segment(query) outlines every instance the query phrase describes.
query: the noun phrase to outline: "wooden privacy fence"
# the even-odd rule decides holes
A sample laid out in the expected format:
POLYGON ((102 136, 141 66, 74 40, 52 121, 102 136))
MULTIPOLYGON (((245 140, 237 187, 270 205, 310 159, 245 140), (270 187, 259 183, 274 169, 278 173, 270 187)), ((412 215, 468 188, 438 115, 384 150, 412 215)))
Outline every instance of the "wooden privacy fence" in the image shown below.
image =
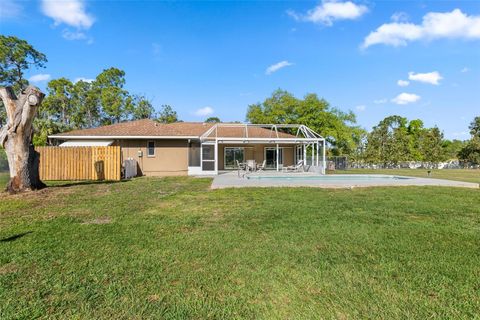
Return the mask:
POLYGON ((40 155, 40 162, 39 171, 41 180, 121 180, 121 151, 119 146, 108 147, 36 147, 35 149, 40 155))

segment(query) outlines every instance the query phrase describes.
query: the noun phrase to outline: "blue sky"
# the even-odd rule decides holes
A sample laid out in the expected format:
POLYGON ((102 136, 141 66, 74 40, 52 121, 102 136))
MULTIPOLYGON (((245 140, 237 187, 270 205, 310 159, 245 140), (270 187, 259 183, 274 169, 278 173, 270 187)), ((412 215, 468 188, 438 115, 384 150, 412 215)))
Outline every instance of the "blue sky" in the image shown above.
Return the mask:
POLYGON ((480 1, 350 1, 245 2, 222 1, 195 2, 125 1, 23 1, 3 0, 0 4, 0 33, 25 39, 47 55, 49 61, 45 69, 33 70, 27 75, 42 89, 48 79, 64 76, 73 80, 79 78, 92 79, 103 69, 113 66, 126 71, 128 91, 143 94, 153 101, 155 106, 171 104, 184 121, 202 121, 208 116, 219 116, 223 121, 244 120, 247 106, 263 100, 279 87, 299 96, 314 92, 342 110, 352 110, 357 114, 359 124, 369 129, 387 115, 398 114, 410 118, 420 118, 429 126, 438 125, 448 138, 468 139, 468 123, 480 113, 480 1))

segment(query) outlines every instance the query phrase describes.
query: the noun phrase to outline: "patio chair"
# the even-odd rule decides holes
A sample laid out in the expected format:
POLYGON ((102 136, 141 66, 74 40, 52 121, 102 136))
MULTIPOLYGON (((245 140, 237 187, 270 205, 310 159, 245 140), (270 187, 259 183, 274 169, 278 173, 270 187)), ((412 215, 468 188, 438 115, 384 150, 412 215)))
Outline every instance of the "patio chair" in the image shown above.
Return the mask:
POLYGON ((248 172, 248 168, 246 164, 247 163, 241 163, 237 160, 236 159, 237 167, 237 173, 238 177, 245 177, 245 176, 248 172), (241 171, 245 171, 244 172, 242 176, 241 171))
POLYGON ((283 167, 283 172, 298 172, 301 168, 303 171, 303 160, 299 160, 297 164, 296 165, 286 166, 288 167, 283 167))
POLYGON ((236 161, 238 170, 242 170, 246 171, 247 170, 247 166, 246 163, 240 163, 237 159, 236 161))
POLYGON ((257 171, 263 171, 265 169, 266 165, 266 160, 264 160, 261 165, 257 165, 257 171))

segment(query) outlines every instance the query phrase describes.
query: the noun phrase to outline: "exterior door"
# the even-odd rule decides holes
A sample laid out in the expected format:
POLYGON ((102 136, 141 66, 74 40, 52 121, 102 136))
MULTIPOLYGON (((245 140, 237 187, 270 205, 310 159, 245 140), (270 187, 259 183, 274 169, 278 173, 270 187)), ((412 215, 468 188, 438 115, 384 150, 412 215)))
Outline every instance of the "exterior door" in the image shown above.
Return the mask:
POLYGON ((201 149, 202 147, 202 171, 215 171, 215 145, 211 144, 202 144, 201 149))
POLYGON ((236 169, 237 167, 237 161, 240 162, 244 162, 245 156, 244 148, 242 147, 225 147, 224 150, 224 169, 236 169))
MULTIPOLYGON (((265 152, 266 168, 271 169, 276 169, 277 167, 277 152, 276 148, 268 147, 266 149, 265 147, 265 152)), ((283 166, 283 149, 279 147, 279 164, 283 166)))

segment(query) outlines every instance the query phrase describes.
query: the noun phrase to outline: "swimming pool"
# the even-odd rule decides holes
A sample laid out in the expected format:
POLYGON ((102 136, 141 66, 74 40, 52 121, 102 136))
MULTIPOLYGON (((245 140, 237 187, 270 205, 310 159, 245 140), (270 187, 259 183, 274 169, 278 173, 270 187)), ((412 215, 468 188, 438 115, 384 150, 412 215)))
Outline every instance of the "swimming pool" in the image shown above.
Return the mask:
POLYGON ((381 181, 404 180, 414 179, 410 177, 397 176, 383 175, 307 175, 298 175, 292 176, 284 175, 286 176, 266 175, 264 176, 256 175, 254 176, 247 176, 246 179, 268 180, 272 180, 279 181, 277 180, 294 181, 305 181, 303 180, 312 181, 310 180, 318 181, 333 182, 337 181, 341 182, 348 181, 381 181))
POLYGON ((359 174, 325 175, 320 175, 312 173, 290 173, 270 172, 261 172, 251 173, 245 176, 240 176, 235 172, 229 172, 217 175, 214 179, 211 186, 211 189, 252 187, 307 187, 330 188, 345 188, 368 187, 405 186, 439 186, 479 188, 479 184, 456 181, 391 175, 359 174))

